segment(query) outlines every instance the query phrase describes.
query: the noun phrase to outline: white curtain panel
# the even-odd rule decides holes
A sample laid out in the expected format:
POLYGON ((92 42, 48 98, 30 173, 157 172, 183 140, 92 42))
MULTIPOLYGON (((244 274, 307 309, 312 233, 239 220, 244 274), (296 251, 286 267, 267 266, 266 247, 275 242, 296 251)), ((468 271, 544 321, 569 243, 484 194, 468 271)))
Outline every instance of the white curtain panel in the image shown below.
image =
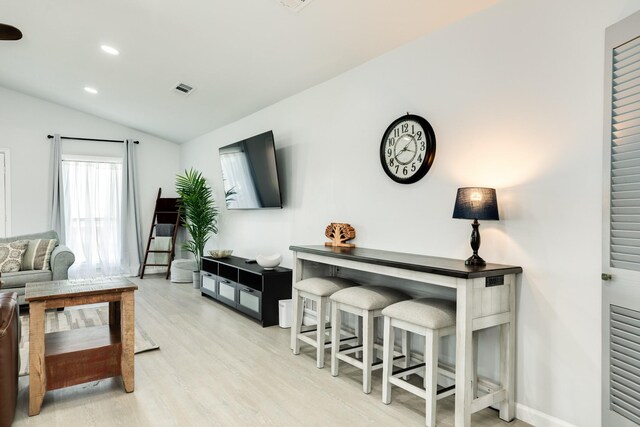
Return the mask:
POLYGON ((51 184, 51 194, 52 196, 49 215, 49 227, 58 233, 60 244, 65 244, 65 217, 63 195, 62 161, 61 142, 60 135, 55 133, 52 143, 51 184))
POLYGON ((121 224, 121 231, 122 239, 121 243, 122 261, 123 268, 128 275, 137 276, 140 268, 141 261, 143 257, 143 251, 141 235, 139 200, 139 194, 137 174, 136 145, 133 140, 128 139, 124 142, 122 170, 122 195, 121 216, 123 220, 121 224))
POLYGON ((119 163, 92 161, 66 161, 62 162, 63 177, 66 243, 74 252, 76 260, 69 270, 69 278, 88 278, 120 275, 124 273, 122 263, 122 220, 121 211, 123 166, 119 163))

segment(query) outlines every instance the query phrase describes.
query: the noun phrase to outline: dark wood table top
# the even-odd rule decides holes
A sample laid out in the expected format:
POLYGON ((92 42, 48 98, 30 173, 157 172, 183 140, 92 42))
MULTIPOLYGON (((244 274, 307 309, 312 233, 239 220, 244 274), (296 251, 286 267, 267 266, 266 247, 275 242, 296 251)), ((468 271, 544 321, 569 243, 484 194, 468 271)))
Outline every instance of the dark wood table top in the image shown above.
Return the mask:
POLYGON ((74 297, 125 291, 132 290, 137 290, 138 286, 126 279, 122 278, 117 279, 91 280, 82 281, 80 280, 67 280, 27 283, 25 289, 25 299, 27 302, 36 301, 41 301, 69 297, 74 297))
POLYGON ((314 254, 360 262, 374 264, 459 278, 468 279, 522 273, 522 267, 488 263, 484 266, 466 266, 463 260, 437 257, 356 247, 352 248, 345 248, 315 245, 291 245, 289 249, 293 251, 314 254))

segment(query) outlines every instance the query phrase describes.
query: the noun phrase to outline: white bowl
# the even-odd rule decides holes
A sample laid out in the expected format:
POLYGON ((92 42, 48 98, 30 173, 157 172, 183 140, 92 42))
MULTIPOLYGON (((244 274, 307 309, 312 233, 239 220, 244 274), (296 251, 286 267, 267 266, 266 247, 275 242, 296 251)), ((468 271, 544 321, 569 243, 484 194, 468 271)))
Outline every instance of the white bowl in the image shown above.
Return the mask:
POLYGON ((256 261, 259 265, 265 269, 272 269, 278 266, 282 260, 282 256, 279 254, 274 254, 272 255, 260 255, 256 256, 256 261))
POLYGON ((217 259, 221 258, 225 258, 231 255, 233 251, 233 250, 226 249, 222 249, 220 250, 210 250, 208 251, 211 257, 217 259))

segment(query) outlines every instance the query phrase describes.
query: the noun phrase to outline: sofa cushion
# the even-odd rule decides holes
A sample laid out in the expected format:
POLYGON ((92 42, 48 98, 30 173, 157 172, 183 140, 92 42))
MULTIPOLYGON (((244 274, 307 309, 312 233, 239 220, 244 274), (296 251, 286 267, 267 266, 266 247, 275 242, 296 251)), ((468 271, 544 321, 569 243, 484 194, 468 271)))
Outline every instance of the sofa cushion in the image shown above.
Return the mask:
POLYGON ((14 241, 19 240, 23 240, 46 239, 54 239, 58 240, 58 236, 57 232, 53 230, 49 230, 44 232, 29 234, 0 238, 0 243, 5 243, 14 241))
POLYGON ((7 243, 0 243, 0 272, 5 273, 19 271, 21 266, 23 257, 29 242, 26 240, 19 240, 7 243))
POLYGON ((57 239, 36 239, 34 240, 30 240, 22 260, 21 270, 46 270, 50 269, 50 260, 51 254, 57 244, 57 239))
POLYGON ((0 288, 3 290, 14 288, 24 288, 25 284, 31 282, 52 281, 52 271, 48 270, 32 270, 30 271, 22 271, 7 273, 2 273, 0 279, 3 282, 0 288))

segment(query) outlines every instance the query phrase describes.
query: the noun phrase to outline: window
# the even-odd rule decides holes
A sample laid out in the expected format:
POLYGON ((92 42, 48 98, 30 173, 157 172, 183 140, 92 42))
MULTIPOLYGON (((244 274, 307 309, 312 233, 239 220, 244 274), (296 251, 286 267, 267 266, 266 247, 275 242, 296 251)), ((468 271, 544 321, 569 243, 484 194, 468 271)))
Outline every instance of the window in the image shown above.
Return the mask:
POLYGON ((65 156, 62 163, 65 218, 65 231, 66 243, 73 251, 76 257, 76 261, 69 272, 71 278, 85 278, 118 275, 123 273, 121 265, 122 243, 121 193, 122 189, 122 163, 120 159, 88 157, 69 157, 65 156))

